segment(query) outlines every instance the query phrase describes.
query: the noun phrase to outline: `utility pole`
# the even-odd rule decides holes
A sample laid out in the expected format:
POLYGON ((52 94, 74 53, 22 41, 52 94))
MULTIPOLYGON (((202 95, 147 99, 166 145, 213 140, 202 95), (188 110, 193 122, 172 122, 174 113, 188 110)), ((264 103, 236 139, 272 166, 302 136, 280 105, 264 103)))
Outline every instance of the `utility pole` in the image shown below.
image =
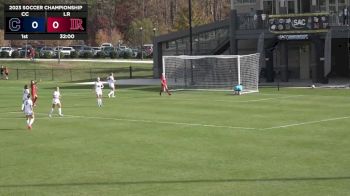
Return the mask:
POLYGON ((143 30, 144 30, 142 26, 140 27, 141 37, 141 45, 140 49, 141 53, 141 58, 143 61, 144 56, 143 58, 143 30))
POLYGON ((233 55, 237 55, 238 53, 237 48, 236 31, 236 22, 238 18, 237 17, 237 11, 235 9, 234 4, 234 0, 231 0, 230 20, 229 36, 230 42, 230 54, 233 55))
POLYGON ((192 0, 188 0, 189 6, 188 4, 189 12, 189 31, 190 47, 190 55, 194 54, 193 53, 193 49, 192 45, 193 41, 192 24, 192 0))

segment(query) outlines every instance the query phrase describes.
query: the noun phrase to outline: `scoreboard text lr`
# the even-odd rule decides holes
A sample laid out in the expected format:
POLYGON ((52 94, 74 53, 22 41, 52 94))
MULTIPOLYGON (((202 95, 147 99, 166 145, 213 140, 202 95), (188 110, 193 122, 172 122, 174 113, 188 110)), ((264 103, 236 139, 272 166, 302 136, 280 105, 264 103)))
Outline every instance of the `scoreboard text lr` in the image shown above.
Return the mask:
POLYGON ((32 5, 11 5, 7 4, 5 7, 5 40, 56 40, 73 39, 82 40, 87 39, 87 4, 58 5, 56 4, 38 5, 40 4, 32 5))

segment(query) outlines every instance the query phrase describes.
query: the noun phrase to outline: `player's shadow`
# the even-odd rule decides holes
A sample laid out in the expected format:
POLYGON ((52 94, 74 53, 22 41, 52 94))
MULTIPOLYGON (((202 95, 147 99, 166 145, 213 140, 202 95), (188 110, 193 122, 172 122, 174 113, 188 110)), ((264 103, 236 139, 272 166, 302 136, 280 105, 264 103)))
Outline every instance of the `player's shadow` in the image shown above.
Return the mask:
POLYGON ((238 183, 245 182, 249 183, 264 182, 305 182, 309 181, 313 182, 322 181, 339 181, 350 180, 350 176, 344 176, 342 177, 311 177, 289 178, 261 178, 253 179, 255 178, 247 179, 215 179, 181 180, 163 180, 135 181, 127 181, 105 182, 84 182, 62 183, 48 183, 26 184, 16 184, 0 185, 0 188, 9 188, 30 187, 54 187, 77 186, 95 186, 118 185, 120 186, 125 185, 140 185, 163 184, 176 184, 211 183, 238 183))
POLYGON ((4 132, 17 131, 23 131, 23 130, 12 128, 0 128, 0 132, 4 132))
MULTIPOLYGON (((131 85, 130 85, 118 85, 116 88, 117 93, 119 89, 123 89, 134 90, 150 92, 158 92, 159 94, 160 87, 150 86, 131 85)), ((61 90, 65 89, 76 90, 92 90, 92 85, 71 85, 67 86, 63 86, 62 85, 61 90)), ((109 89, 107 85, 105 86, 105 90, 107 90, 109 89)))
POLYGON ((119 89, 125 89, 139 91, 154 92, 159 93, 160 87, 156 86, 147 86, 131 85, 123 85, 119 87, 121 88, 119 89))
MULTIPOLYGON (((0 109, 5 109, 9 108, 14 109, 12 108, 16 107, 16 105, 11 105, 13 106, 9 105, 5 105, 7 106, 0 106, 0 109)), ((18 107, 19 106, 17 106, 17 107, 18 107)))

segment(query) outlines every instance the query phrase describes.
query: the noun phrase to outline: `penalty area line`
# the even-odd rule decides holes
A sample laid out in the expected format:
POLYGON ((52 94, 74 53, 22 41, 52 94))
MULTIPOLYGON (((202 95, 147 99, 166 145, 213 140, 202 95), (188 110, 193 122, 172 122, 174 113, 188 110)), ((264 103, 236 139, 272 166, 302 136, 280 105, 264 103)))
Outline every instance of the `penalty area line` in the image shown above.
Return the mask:
MULTIPOLYGON (((206 124, 192 123, 178 122, 160 121, 156 121, 141 119, 132 119, 122 118, 102 117, 90 116, 70 115, 65 115, 62 117, 57 118, 59 119, 76 118, 87 119, 91 119, 110 120, 120 121, 131 122, 145 123, 152 124, 158 124, 177 125, 187 126, 198 127, 206 127, 217 128, 234 129, 253 130, 257 130, 257 128, 245 127, 240 127, 221 125, 206 124)), ((48 117, 38 117, 40 118, 35 118, 38 119, 52 119, 48 117)), ((23 113, 21 112, 7 112, 15 114, 18 113, 23 113)), ((49 115, 47 114, 41 113, 37 113, 35 114, 44 115, 49 115)), ((12 118, 5 118, 8 119, 14 119, 19 117, 14 117, 12 118)))
POLYGON ((323 122, 327 122, 340 120, 349 119, 350 117, 350 116, 346 116, 342 117, 332 118, 326 119, 315 121, 309 121, 300 123, 296 123, 287 125, 277 126, 260 129, 263 130, 268 130, 284 128, 299 126, 306 125, 314 124, 318 124, 323 122))
POLYGON ((220 125, 207 124, 191 123, 178 122, 160 121, 156 121, 140 119, 132 119, 120 118, 102 117, 83 116, 67 115, 66 114, 64 118, 68 117, 75 118, 93 119, 110 120, 122 121, 131 122, 147 123, 152 124, 160 124, 177 125, 190 126, 207 127, 218 128, 237 129, 252 130, 256 130, 256 128, 244 127, 239 127, 220 125))

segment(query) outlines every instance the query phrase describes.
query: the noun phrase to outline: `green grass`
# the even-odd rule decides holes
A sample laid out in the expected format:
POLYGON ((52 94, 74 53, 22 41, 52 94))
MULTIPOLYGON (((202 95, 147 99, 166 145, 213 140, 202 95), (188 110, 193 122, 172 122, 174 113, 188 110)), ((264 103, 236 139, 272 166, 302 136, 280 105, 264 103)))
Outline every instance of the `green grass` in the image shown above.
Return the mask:
POLYGON ((278 92, 272 88, 261 89, 260 93, 238 96, 233 96, 227 92, 176 92, 171 96, 159 96, 157 87, 120 87, 116 99, 104 98, 104 108, 97 108, 91 87, 85 88, 66 83, 42 82, 39 87, 39 101, 36 110, 36 121, 31 132, 26 129, 22 113, 18 112, 20 108, 23 81, 0 81, 0 195, 147 195, 151 196, 158 195, 257 195, 262 196, 285 195, 350 195, 350 89, 283 89, 278 92), (47 118, 51 102, 51 94, 56 83, 61 86, 64 117, 47 118))
POLYGON ((1 65, 9 67, 10 71, 10 79, 28 80, 35 79, 35 80, 52 81, 85 81, 94 80, 98 76, 103 77, 107 77, 109 73, 113 72, 118 79, 125 79, 130 78, 130 67, 132 67, 132 78, 153 78, 153 64, 131 63, 124 62, 122 63, 94 62, 63 62, 59 63, 56 61, 52 62, 48 61, 37 61, 33 62, 29 60, 27 61, 1 61, 1 65))

